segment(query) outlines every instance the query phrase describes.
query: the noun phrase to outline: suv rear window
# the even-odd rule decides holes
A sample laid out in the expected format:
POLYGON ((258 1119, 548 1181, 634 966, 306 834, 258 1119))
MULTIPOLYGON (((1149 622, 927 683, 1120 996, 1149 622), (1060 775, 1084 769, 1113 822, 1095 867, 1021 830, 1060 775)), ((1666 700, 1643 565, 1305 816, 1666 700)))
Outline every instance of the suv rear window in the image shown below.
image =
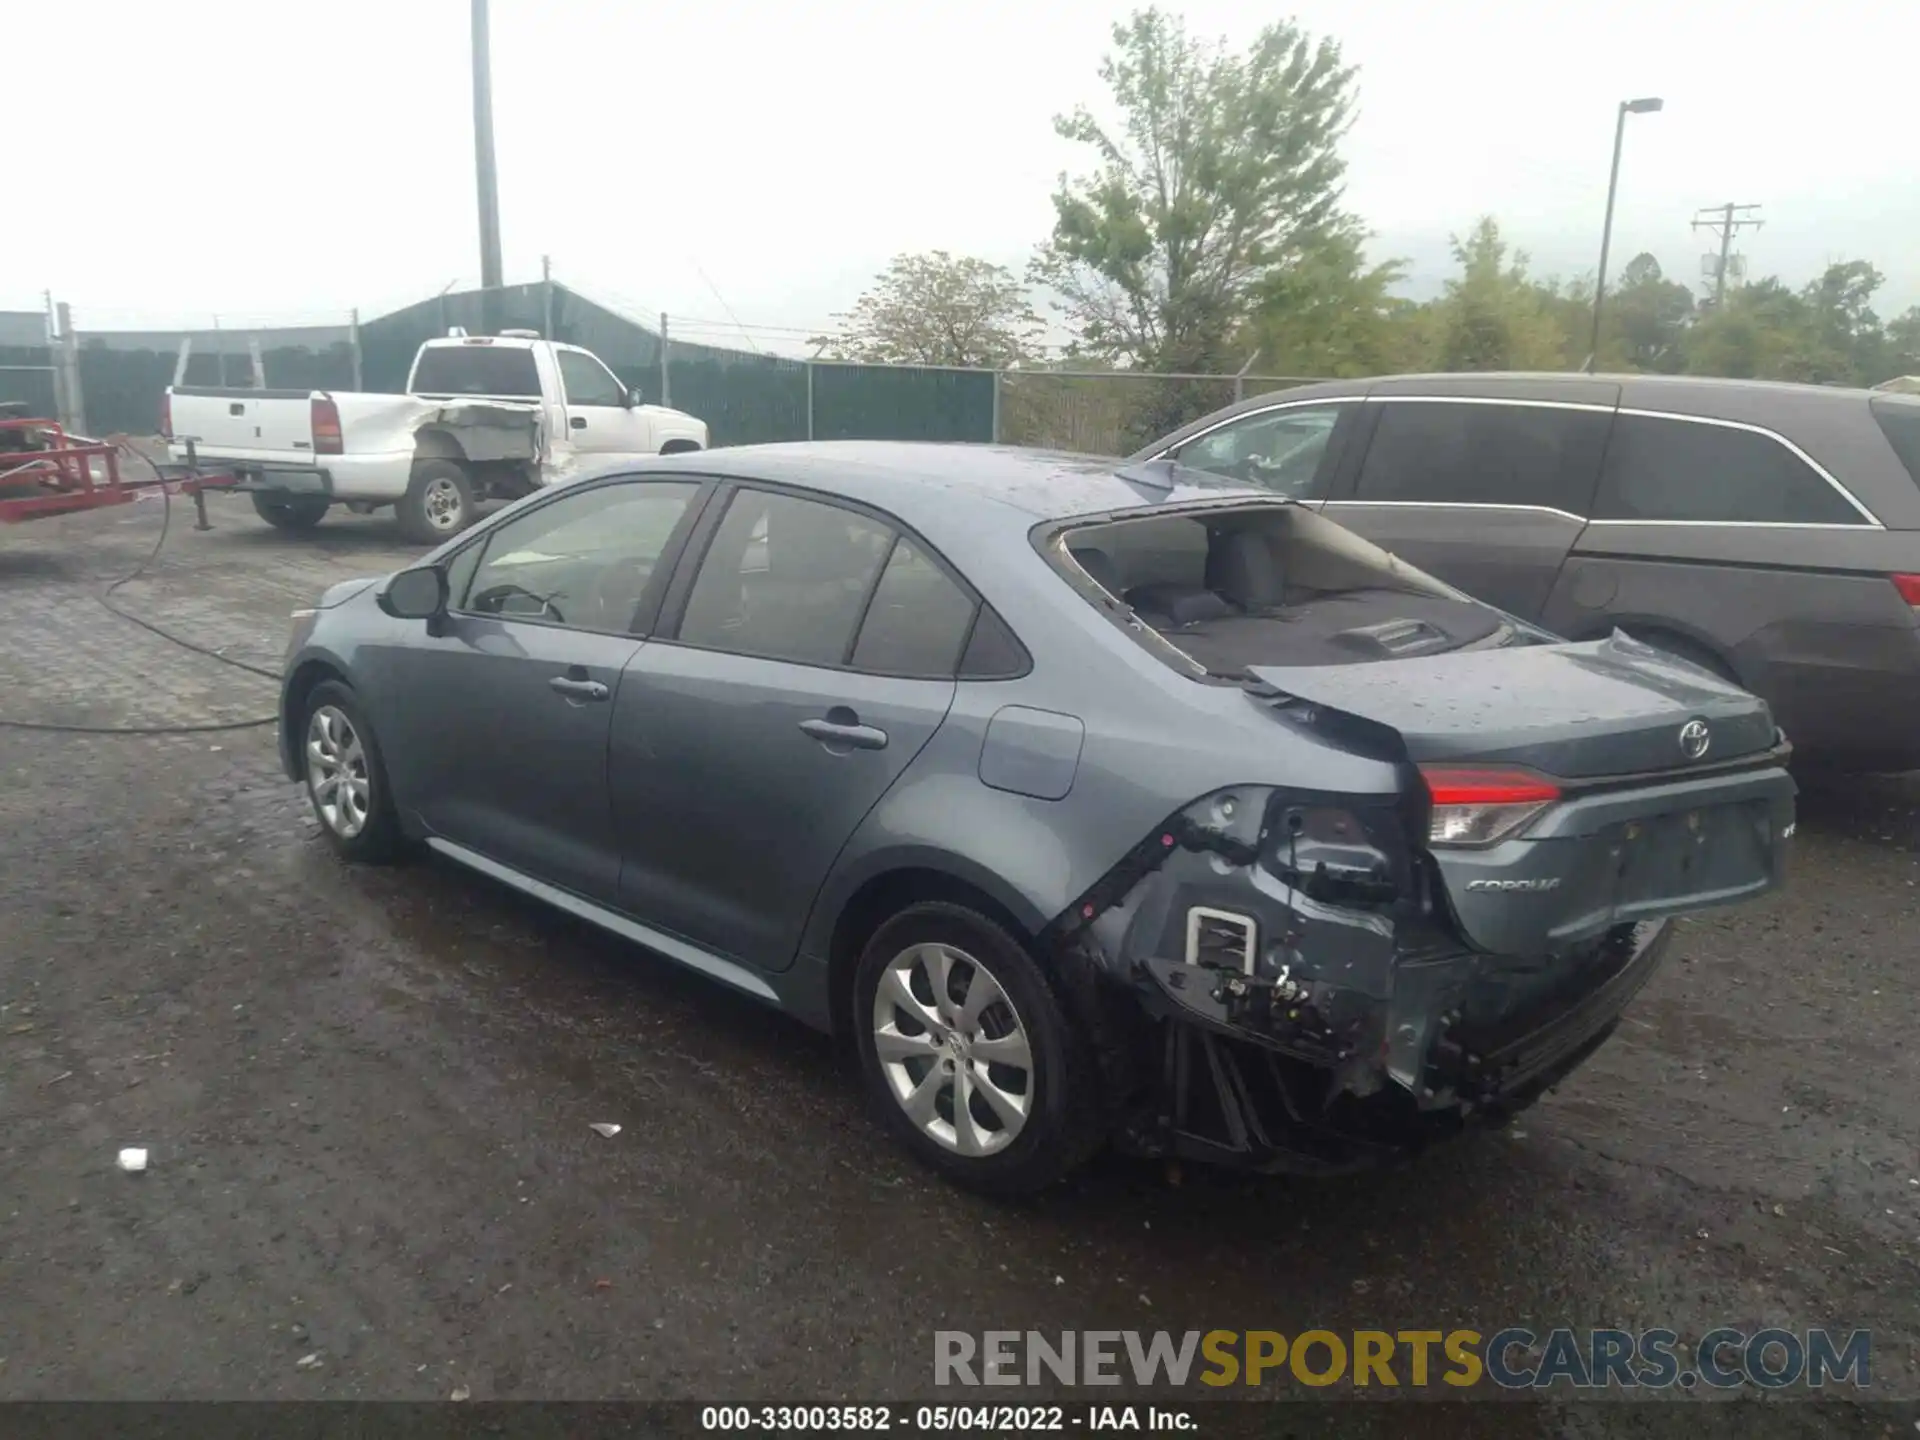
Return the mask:
POLYGON ((419 354, 410 388, 416 394, 479 396, 507 398, 540 398, 541 390, 533 353, 527 347, 462 344, 428 348, 419 354))
POLYGON ((1879 397, 1870 401, 1870 409, 1892 448, 1916 485, 1920 485, 1920 399, 1898 399, 1879 397))
POLYGON ((1620 520, 1844 525, 1869 523, 1850 500, 1776 437, 1760 431, 1702 420, 1621 414, 1610 438, 1594 513, 1596 519, 1620 520))

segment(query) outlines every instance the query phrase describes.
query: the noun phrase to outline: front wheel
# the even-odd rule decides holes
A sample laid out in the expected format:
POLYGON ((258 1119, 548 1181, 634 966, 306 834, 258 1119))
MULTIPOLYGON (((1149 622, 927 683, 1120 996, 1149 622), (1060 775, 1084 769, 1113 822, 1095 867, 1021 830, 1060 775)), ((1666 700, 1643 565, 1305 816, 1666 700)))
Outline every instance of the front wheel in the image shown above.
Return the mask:
POLYGON ((329 843, 348 860, 374 862, 390 860, 400 849, 401 833, 377 739, 355 692, 342 682, 328 681, 316 686, 308 698, 301 734, 302 766, 310 803, 329 843))
POLYGON ((464 468, 458 462, 442 459, 422 459, 413 464, 408 491, 395 506, 401 530, 407 541, 423 544, 437 544, 459 533, 474 521, 476 504, 472 484, 464 468))
POLYGON ((1101 1141, 1096 1071, 1086 1045, 1045 974, 1021 943, 993 920, 962 906, 937 901, 913 905, 879 928, 862 953, 854 987, 854 1022, 865 1080, 888 1128, 926 1163, 966 1186, 1003 1194, 1032 1192, 1053 1183, 1090 1156, 1101 1141))
POLYGON ((257 514, 270 525, 285 531, 305 531, 313 528, 323 519, 330 505, 329 497, 319 494, 253 491, 251 499, 257 514))

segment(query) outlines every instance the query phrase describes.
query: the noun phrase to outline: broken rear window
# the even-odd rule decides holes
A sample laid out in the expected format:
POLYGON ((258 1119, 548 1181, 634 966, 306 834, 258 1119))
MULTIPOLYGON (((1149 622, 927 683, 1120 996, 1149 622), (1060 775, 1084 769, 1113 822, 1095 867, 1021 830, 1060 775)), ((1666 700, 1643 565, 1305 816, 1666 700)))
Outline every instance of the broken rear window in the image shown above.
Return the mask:
POLYGON ((1050 559, 1085 590, 1088 580, 1138 629, 1145 629, 1209 675, 1233 677, 1256 665, 1319 665, 1381 660, 1507 642, 1516 634, 1500 615, 1316 514, 1293 506, 1269 505, 1108 521, 1066 528, 1049 545, 1050 559))

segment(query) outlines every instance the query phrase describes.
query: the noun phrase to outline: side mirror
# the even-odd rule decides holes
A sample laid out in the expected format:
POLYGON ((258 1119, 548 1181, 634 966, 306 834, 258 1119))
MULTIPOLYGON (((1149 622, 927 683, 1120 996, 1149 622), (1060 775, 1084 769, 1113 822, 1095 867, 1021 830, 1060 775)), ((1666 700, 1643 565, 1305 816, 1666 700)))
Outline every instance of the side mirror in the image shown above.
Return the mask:
POLYGON ((633 388, 627 392, 626 403, 627 408, 639 408, 645 403, 641 389, 633 388))
POLYGON ((448 587, 445 572, 435 565, 402 570, 394 575, 377 598, 377 603, 384 612, 396 618, 430 620, 444 612, 448 601, 448 587))

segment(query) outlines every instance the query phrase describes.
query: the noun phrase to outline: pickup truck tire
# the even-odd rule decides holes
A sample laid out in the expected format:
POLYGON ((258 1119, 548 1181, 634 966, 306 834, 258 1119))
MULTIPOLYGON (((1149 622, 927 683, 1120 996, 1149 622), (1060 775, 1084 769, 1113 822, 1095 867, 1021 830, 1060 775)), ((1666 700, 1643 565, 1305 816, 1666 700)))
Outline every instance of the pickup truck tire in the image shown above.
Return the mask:
POLYGON ((467 528, 474 521, 476 505, 472 484, 463 466, 452 460, 433 458, 417 460, 412 467, 409 488, 395 506, 402 535, 412 543, 437 544, 467 528))
POLYGON ((252 495, 252 502, 257 514, 270 525, 285 531, 305 531, 313 528, 323 519, 330 505, 328 496, 315 494, 296 494, 255 491, 252 495))

